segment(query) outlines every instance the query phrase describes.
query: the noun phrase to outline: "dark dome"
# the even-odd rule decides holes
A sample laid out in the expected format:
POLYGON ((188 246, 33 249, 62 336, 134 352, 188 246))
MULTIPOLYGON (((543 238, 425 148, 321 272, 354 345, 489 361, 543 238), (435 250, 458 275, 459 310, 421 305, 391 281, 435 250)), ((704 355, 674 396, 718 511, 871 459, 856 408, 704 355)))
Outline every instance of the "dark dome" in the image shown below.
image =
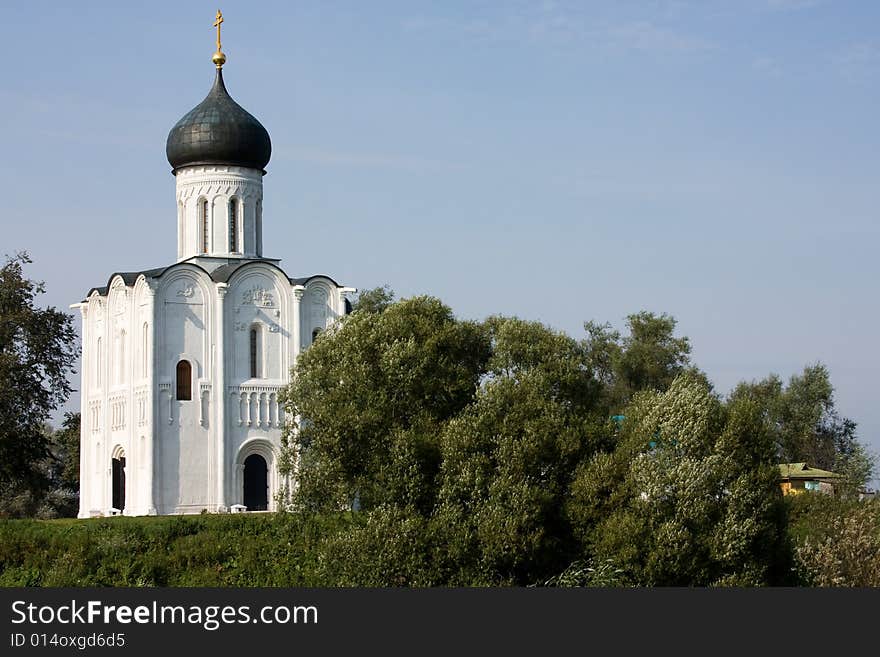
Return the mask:
POLYGON ((264 170, 271 156, 271 141, 268 133, 259 121, 234 101, 229 95, 223 82, 222 71, 218 69, 213 86, 205 99, 181 119, 169 132, 166 145, 167 158, 173 169, 191 165, 210 164, 227 164, 264 170))

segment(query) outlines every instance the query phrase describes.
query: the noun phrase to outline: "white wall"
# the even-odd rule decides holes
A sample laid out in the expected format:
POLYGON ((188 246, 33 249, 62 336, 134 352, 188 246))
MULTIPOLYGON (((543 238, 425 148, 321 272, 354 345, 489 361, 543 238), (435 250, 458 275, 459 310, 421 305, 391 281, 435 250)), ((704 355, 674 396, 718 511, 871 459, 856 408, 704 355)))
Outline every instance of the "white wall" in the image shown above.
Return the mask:
POLYGON ((227 510, 231 505, 242 503, 242 467, 249 454, 261 454, 269 465, 270 509, 279 486, 277 462, 284 415, 276 395, 288 381, 290 369, 301 349, 309 345, 313 328, 324 329, 344 313, 344 298, 332 280, 316 276, 304 286, 292 286, 286 275, 270 262, 252 261, 237 270, 228 283, 213 282, 207 272, 193 263, 178 263, 157 279, 140 278, 130 288, 116 275, 105 297, 95 292, 79 307, 83 318, 81 492, 80 517, 110 513, 113 456, 126 455, 126 515, 190 513, 227 510), (192 364, 191 401, 176 400, 176 366, 184 358, 192 364), (260 331, 258 377, 250 376, 250 329, 260 331))
POLYGON ((184 167, 176 170, 176 190, 178 206, 178 261, 202 254, 202 231, 200 218, 199 203, 202 199, 207 199, 209 212, 209 255, 228 257, 257 257, 263 250, 256 240, 258 219, 257 212, 262 206, 262 171, 243 167, 212 165, 184 167), (230 199, 235 199, 237 208, 237 230, 236 250, 230 250, 228 206, 230 199))

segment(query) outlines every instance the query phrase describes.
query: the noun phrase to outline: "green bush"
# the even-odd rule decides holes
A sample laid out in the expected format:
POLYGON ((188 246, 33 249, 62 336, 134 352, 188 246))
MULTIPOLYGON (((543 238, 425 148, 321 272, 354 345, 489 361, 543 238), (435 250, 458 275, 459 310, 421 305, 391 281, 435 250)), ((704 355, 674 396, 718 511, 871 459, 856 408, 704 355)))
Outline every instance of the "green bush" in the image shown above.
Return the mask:
POLYGON ((0 586, 234 586, 241 587, 316 586, 332 584, 319 570, 320 543, 350 524, 347 514, 312 516, 287 514, 262 514, 258 515, 215 515, 129 518, 125 517, 78 520, 0 520, 0 586))
POLYGON ((864 501, 818 494, 804 494, 787 497, 789 539, 793 547, 796 576, 800 584, 816 586, 880 587, 880 500, 864 501))

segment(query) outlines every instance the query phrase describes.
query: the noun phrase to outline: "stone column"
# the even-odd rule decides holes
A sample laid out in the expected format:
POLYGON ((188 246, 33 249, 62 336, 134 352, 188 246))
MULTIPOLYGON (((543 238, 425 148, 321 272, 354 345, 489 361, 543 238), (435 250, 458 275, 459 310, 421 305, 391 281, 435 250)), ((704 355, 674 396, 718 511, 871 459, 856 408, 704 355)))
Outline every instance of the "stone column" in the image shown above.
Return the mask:
POLYGON ((295 365, 299 354, 302 348, 301 327, 301 303, 305 289, 303 285, 298 285, 293 288, 293 294, 294 298, 293 305, 293 347, 291 365, 295 365))
POLYGON ((348 294, 351 293, 357 292, 357 288, 349 287, 338 288, 338 304, 337 317, 338 319, 344 317, 346 313, 346 299, 348 294))

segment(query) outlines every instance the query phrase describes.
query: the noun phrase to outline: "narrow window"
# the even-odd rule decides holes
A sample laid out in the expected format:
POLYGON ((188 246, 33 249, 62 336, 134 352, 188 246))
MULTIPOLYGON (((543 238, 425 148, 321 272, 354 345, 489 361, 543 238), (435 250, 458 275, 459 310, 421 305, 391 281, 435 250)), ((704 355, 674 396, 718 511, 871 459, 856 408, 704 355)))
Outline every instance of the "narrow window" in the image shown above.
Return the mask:
POLYGON ((259 333, 258 328, 254 327, 250 331, 250 374, 251 378, 259 378, 259 333))
POLYGON ((118 366, 118 383, 124 383, 126 379, 126 368, 125 363, 126 353, 126 333, 123 329, 120 334, 119 341, 118 366))
POLYGON ((185 241, 185 212, 183 203, 178 203, 178 258, 182 257, 185 249, 184 243, 185 241))
POLYGON ((188 401, 192 399, 192 374, 190 362, 182 360, 178 362, 176 369, 176 400, 188 401))
POLYGON ((258 200, 256 204, 255 219, 256 245, 256 254, 258 257, 262 257, 262 202, 258 200))
POLYGON ((144 322, 142 332, 142 357, 141 378, 147 378, 148 368, 149 333, 148 324, 144 322))
POLYGON ((96 353, 96 386, 101 387, 103 383, 103 365, 102 342, 102 337, 97 337, 96 353))
POLYGON ((321 332, 321 328, 315 328, 312 332, 312 342, 314 342, 317 338, 321 332))
POLYGON ((233 253, 237 252, 237 202, 234 198, 229 201, 228 213, 229 219, 229 252, 233 253))
POLYGON ((201 251, 204 255, 208 253, 209 240, 208 207, 208 202, 205 198, 199 201, 198 209, 199 207, 199 223, 201 230, 201 251))

